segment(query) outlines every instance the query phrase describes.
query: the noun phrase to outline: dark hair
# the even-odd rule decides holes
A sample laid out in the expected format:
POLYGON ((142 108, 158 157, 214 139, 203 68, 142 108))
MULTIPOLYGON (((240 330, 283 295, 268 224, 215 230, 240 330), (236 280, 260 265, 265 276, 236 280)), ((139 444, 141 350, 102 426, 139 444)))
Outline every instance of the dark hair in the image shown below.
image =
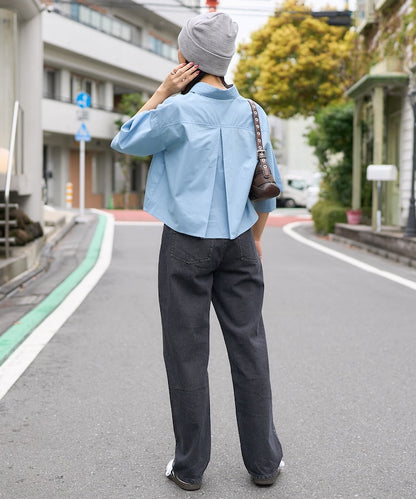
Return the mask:
MULTIPOLYGON (((208 73, 204 72, 205 71, 200 70, 199 74, 181 91, 181 94, 185 95, 186 94, 192 89, 194 85, 202 80, 208 73)), ((230 88, 234 85, 230 84, 227 84, 223 76, 220 77, 220 79, 225 88, 230 88)), ((188 61, 185 62, 188 63, 188 61)))

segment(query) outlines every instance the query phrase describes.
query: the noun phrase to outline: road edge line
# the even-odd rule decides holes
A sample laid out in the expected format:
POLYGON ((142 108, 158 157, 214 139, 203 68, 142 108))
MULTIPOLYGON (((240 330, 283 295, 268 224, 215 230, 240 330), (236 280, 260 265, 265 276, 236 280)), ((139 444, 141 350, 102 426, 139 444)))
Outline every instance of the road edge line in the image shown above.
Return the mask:
POLYGON ((309 225, 313 222, 294 222, 287 224, 283 227, 283 231, 292 238, 315 249, 363 270, 387 279, 416 291, 416 282, 410 280, 389 272, 385 271, 339 252, 311 240, 299 234, 295 230, 296 228, 303 225, 309 225))
POLYGON ((118 226, 146 226, 155 227, 155 226, 159 227, 163 226, 163 222, 155 221, 115 221, 115 225, 118 226))
MULTIPOLYGON (((75 311, 99 281, 109 266, 111 261, 114 235, 114 216, 98 210, 90 210, 105 218, 105 226, 99 249, 91 243, 87 255, 96 252, 97 256, 94 264, 88 269, 84 268, 84 274, 80 280, 79 270, 87 259, 87 256, 79 267, 72 272, 63 282, 70 282, 71 277, 74 281, 74 285, 63 296, 55 295, 58 301, 56 305, 34 329, 28 333, 26 338, 10 355, 0 367, 0 400, 2 399, 55 334, 75 311)), ((94 245, 97 246, 97 240, 94 245)), ((42 305, 42 301, 38 306, 42 305)))

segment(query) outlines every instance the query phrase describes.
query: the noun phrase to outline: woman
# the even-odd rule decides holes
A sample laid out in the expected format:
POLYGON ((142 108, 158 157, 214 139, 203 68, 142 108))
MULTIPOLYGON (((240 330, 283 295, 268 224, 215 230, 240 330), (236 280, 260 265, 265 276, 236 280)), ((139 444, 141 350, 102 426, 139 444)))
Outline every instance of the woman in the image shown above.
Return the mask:
MULTIPOLYGON (((159 299, 162 323, 164 356, 167 373, 176 445, 174 458, 168 465, 165 475, 184 490, 198 490, 210 458, 210 413, 207 364, 209 353, 209 310, 212 301, 222 329, 231 365, 240 443, 245 466, 257 485, 273 485, 282 466, 282 450, 273 423, 267 348, 261 312, 263 291, 261 236, 269 213, 275 206, 275 199, 251 203, 248 195, 257 158, 254 129, 250 105, 233 86, 225 84, 224 77, 235 50, 237 26, 225 13, 210 13, 190 18, 178 36, 178 63, 149 100, 130 121, 124 124, 111 146, 119 152, 141 156, 154 154, 147 182, 144 209, 164 222, 159 261, 159 299)), ((266 114, 259 108, 264 147, 276 181, 281 184, 270 140, 266 114)))

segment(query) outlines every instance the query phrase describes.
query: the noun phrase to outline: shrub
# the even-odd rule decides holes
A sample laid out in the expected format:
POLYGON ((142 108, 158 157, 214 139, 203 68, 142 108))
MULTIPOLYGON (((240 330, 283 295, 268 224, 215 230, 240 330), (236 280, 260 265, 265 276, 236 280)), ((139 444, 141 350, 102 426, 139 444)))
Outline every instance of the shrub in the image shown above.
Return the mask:
POLYGON ((317 233, 323 234, 334 233, 334 228, 336 223, 346 223, 347 221, 346 213, 347 209, 339 204, 328 201, 320 200, 311 209, 312 218, 314 222, 315 229, 317 233))
POLYGON ((353 161, 352 157, 353 149, 353 122, 354 108, 353 103, 350 101, 346 103, 334 104, 322 109, 315 115, 315 125, 308 133, 309 144, 314 148, 314 153, 319 161, 319 168, 322 174, 322 183, 321 198, 346 207, 351 206, 352 190, 352 167, 353 161))

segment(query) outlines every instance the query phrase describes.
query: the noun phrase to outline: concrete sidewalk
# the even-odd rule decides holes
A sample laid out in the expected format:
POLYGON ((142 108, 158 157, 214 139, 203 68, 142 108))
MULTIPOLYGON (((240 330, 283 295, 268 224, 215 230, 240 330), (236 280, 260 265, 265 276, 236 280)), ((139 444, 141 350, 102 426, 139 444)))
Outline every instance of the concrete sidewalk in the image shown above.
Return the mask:
POLYGON ((0 288, 0 314, 0 336, 40 303, 75 270, 80 266, 87 253, 98 222, 98 214, 88 213, 85 217, 84 223, 76 223, 75 216, 66 217, 67 223, 54 233, 54 237, 49 240, 45 245, 38 265, 28 271, 21 274, 0 288))
POLYGON ((330 235, 331 240, 347 244, 379 255, 402 264, 416 268, 416 238, 405 238, 402 229, 395 227, 382 227, 380 232, 375 232, 370 226, 362 225, 336 224, 335 233, 330 235))
POLYGON ((60 240, 69 232, 76 222, 77 212, 73 211, 56 209, 46 206, 44 208, 44 232, 43 236, 23 246, 11 246, 11 256, 8 258, 0 258, 0 301, 11 294, 26 282, 32 279, 41 273, 46 271, 49 265, 53 249, 60 240))

